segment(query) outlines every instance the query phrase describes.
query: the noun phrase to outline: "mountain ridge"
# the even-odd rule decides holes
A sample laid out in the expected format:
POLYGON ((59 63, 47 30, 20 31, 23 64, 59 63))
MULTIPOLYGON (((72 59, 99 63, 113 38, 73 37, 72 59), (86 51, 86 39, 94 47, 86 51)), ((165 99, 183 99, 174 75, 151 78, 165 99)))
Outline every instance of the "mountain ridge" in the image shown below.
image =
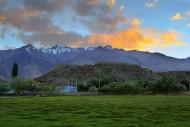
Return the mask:
POLYGON ((146 51, 128 50, 113 48, 111 45, 92 47, 87 47, 72 48, 72 47, 56 45, 52 47, 48 48, 36 48, 30 44, 16 49, 8 50, 0 50, 0 76, 8 80, 11 76, 11 70, 13 62, 17 62, 19 66, 19 76, 29 78, 34 78, 42 75, 49 72, 55 65, 60 64, 83 65, 90 64, 94 64, 104 62, 125 63, 132 64, 136 64, 154 71, 156 72, 177 71, 190 71, 190 58, 185 58, 181 59, 168 56, 157 52, 155 53, 148 52, 146 51))

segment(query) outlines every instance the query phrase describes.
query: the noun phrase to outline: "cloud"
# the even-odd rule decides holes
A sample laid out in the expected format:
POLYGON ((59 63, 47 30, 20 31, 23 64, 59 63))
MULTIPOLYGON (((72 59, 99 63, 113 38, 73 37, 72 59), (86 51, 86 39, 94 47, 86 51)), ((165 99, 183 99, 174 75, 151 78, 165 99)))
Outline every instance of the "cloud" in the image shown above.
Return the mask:
POLYGON ((141 25, 141 21, 135 17, 132 17, 131 22, 131 23, 133 26, 137 26, 141 25))
POLYGON ((3 8, 6 4, 7 0, 0 0, 0 8, 3 8))
POLYGON ((97 33, 101 34, 113 32, 118 30, 117 28, 118 24, 125 24, 127 21, 125 17, 121 15, 114 15, 116 16, 112 15, 113 16, 106 15, 108 16, 103 15, 99 15, 99 16, 92 18, 89 20, 82 20, 82 22, 84 25, 86 29, 87 30, 91 33, 89 34, 97 34, 97 33))
POLYGON ((179 46, 184 46, 187 44, 184 42, 179 41, 178 37, 179 39, 179 33, 178 33, 174 31, 167 31, 169 32, 164 32, 161 36, 162 41, 164 46, 168 46, 172 45, 179 46))
POLYGON ((141 33, 140 32, 137 28, 132 28, 134 27, 127 29, 126 30, 115 33, 106 34, 102 35, 94 35, 89 37, 88 39, 89 43, 94 43, 101 42, 105 45, 109 44, 113 46, 114 47, 119 48, 123 47, 122 48, 130 50, 134 49, 143 50, 146 46, 153 45, 157 45, 158 42, 151 35, 145 36, 141 33))
POLYGON ((90 4, 94 5, 102 3, 102 0, 87 0, 89 1, 85 1, 88 2, 90 4))
POLYGON ((5 39, 5 33, 11 29, 7 27, 2 27, 0 31, 0 37, 1 39, 5 39))
POLYGON ((3 25, 5 22, 6 21, 6 17, 0 13, 0 25, 3 25))
MULTIPOLYGON (((110 44, 117 48, 134 49, 142 50, 151 45, 159 45, 168 46, 172 45, 179 46, 183 45, 184 43, 179 41, 179 37, 180 35, 174 32, 161 32, 158 30, 143 27, 142 21, 135 17, 132 17, 132 19, 127 19, 125 15, 121 12, 124 10, 124 6, 120 6, 118 12, 118 8, 114 7, 116 0, 39 0, 23 0, 23 5, 13 7, 5 9, 0 8, 0 25, 5 28, 10 28, 8 29, 1 29, 1 37, 4 38, 4 34, 9 30, 15 29, 19 32, 15 32, 15 37, 21 41, 25 44, 42 45, 47 47, 52 46, 56 44, 72 46, 76 47, 79 46, 90 46, 105 45, 110 44), (72 31, 68 31, 67 25, 65 29, 64 24, 69 25, 79 25, 80 29, 84 29, 88 36, 84 36, 79 33, 72 31), (60 21, 54 20, 58 15, 61 17, 60 21), (61 24, 57 24, 58 21, 61 24), (68 15, 70 16, 68 19, 68 15)), ((155 2, 146 4, 152 7, 156 4, 157 0, 153 0, 155 2)))
POLYGON ((190 16, 190 11, 186 11, 188 12, 185 12, 187 16, 190 16))
POLYGON ((120 12, 124 10, 125 7, 124 6, 120 6, 119 9, 120 12))
MULTIPOLYGON (((62 32, 65 30, 60 29, 60 27, 53 24, 51 17, 50 10, 55 11, 56 7, 54 6, 58 3, 62 1, 58 0, 54 1, 56 2, 52 2, 52 1, 48 3, 47 1, 41 0, 40 0, 39 4, 38 2, 38 0, 24 0, 24 6, 23 8, 15 6, 12 7, 7 10, 8 9, 4 9, 0 11, 0 25, 5 27, 9 27, 10 29, 8 30, 15 29, 18 31, 25 32, 37 32, 37 33, 42 32, 53 33, 62 32), (37 2, 38 4, 36 4, 34 3, 37 2)), ((1 30, 1 37, 5 37, 3 35, 7 32, 9 31, 7 30, 1 30)))
POLYGON ((146 2, 145 6, 149 8, 151 8, 155 6, 158 1, 159 0, 155 0, 152 2, 146 2))
POLYGON ((76 14, 77 12, 80 16, 84 16, 95 15, 95 14, 97 7, 99 7, 101 2, 103 1, 99 0, 77 0, 75 4, 75 8, 74 9, 76 10, 76 14))
POLYGON ((106 17, 102 17, 98 19, 98 23, 106 25, 107 24, 112 26, 116 26, 119 22, 123 23, 127 22, 126 21, 125 17, 121 16, 112 17, 108 16, 104 16, 106 17))
POLYGON ((111 45, 114 47, 119 48, 123 48, 127 50, 134 50, 132 49, 139 50, 144 50, 149 47, 152 46, 166 46, 164 47, 173 46, 185 46, 186 44, 185 42, 181 42, 179 39, 180 35, 178 32, 174 31, 169 31, 163 32, 156 29, 141 27, 137 27, 131 26, 131 27, 122 31, 115 32, 107 34, 105 34, 91 35, 88 39, 88 43, 96 45, 101 43, 103 45, 111 45))
POLYGON ((20 32, 21 33, 17 34, 17 38, 23 42, 23 43, 27 45, 28 44, 34 44, 32 45, 38 44, 42 44, 43 46, 47 46, 47 47, 56 45, 56 44, 72 46, 73 45, 85 45, 86 41, 86 39, 87 37, 81 35, 75 32, 69 31, 71 32, 57 33, 44 33, 42 32, 38 33, 34 33, 30 35, 24 34, 26 33, 20 32))
POLYGON ((188 26, 189 27, 190 27, 190 23, 186 25, 188 26))
POLYGON ((68 0, 70 1, 66 0, 24 0, 24 6, 26 9, 37 10, 41 12, 44 12, 49 14, 53 14, 53 13, 61 11, 64 7, 65 4, 69 4, 73 2, 73 0, 68 0))
POLYGON ((112 32, 116 30, 118 25, 125 24, 127 20, 126 17, 119 11, 115 9, 117 8, 109 8, 115 4, 115 1, 112 1, 110 0, 106 2, 104 1, 98 1, 102 3, 101 4, 97 2, 96 4, 90 4, 89 1, 88 0, 82 0, 82 3, 81 1, 77 1, 76 6, 75 4, 76 13, 80 16, 79 19, 81 25, 83 25, 86 30, 89 31, 90 34, 99 33, 107 33, 112 32), (88 1, 88 2, 84 2, 87 1, 88 1))
POLYGON ((171 19, 172 20, 184 20, 185 18, 181 16, 181 14, 180 13, 176 13, 171 19))
MULTIPOLYGON (((68 42, 73 43, 77 43, 83 38, 80 34, 76 33, 71 34, 66 33, 65 30, 58 25, 55 25, 53 21, 56 15, 59 15, 59 12, 63 12, 63 16, 68 11, 72 14, 75 19, 72 18, 68 19, 72 22, 75 21, 74 24, 79 24, 87 31, 91 34, 100 33, 107 33, 117 31, 117 26, 121 24, 125 24, 126 20, 125 16, 120 13, 116 8, 113 8, 116 2, 115 0, 68 0, 27 0, 23 0, 22 5, 18 6, 13 6, 2 11, 0 7, 0 26, 10 27, 11 29, 15 29, 20 32, 14 34, 25 44, 29 42, 34 43, 39 43, 51 45, 49 42, 50 40, 54 42, 61 42, 61 39, 66 40, 62 38, 65 37, 69 38, 68 42), (69 35, 73 35, 76 39, 78 34, 79 41, 75 40, 74 42, 69 35), (31 33, 28 35, 27 33, 31 33)), ((1 37, 5 37, 3 36, 7 30, 1 30, 1 37)), ((60 20, 65 22, 59 25, 63 25, 68 22, 64 18, 60 20)), ((63 44, 68 44, 65 40, 63 44)))
POLYGON ((0 15, 0 21, 2 25, 9 25, 13 28, 27 32, 58 32, 62 31, 59 27, 54 25, 49 17, 45 15, 39 15, 41 14, 37 11, 33 10, 24 10, 19 8, 15 8, 7 12, 1 12, 0 15))
POLYGON ((115 5, 116 1, 117 0, 108 0, 108 2, 107 3, 109 8, 111 8, 115 5))

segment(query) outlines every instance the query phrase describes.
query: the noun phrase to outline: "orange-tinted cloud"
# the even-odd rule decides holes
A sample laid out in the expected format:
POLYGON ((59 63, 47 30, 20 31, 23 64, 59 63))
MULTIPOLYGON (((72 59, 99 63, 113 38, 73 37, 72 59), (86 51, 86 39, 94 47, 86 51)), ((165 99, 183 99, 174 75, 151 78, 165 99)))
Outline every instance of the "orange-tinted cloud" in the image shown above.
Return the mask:
POLYGON ((163 33, 161 36, 162 42, 164 46, 168 46, 172 45, 179 46, 183 46, 187 44, 185 42, 181 42, 178 38, 179 38, 179 33, 178 33, 174 31, 170 31, 163 33))
POLYGON ((6 17, 0 14, 0 25, 4 24, 6 20, 6 17))
POLYGON ((135 17, 132 17, 131 22, 132 25, 135 26, 141 25, 141 21, 135 17))
POLYGON ((157 45, 158 43, 156 39, 154 39, 154 37, 150 35, 149 36, 145 36, 141 33, 139 31, 137 28, 129 28, 129 29, 115 33, 106 34, 102 35, 98 35, 90 36, 88 39, 89 44, 101 42, 102 43, 105 45, 109 44, 110 45, 117 48, 122 48, 131 50, 134 49, 143 50, 146 46, 151 45, 157 45))
POLYGON ((120 6, 119 9, 120 12, 124 10, 125 7, 124 6, 120 6))
POLYGON ((116 1, 117 0, 108 0, 108 2, 107 3, 109 8, 111 8, 115 5, 116 1))
POLYGON ((27 17, 25 18, 30 17, 37 17, 42 13, 38 10, 33 10, 35 9, 31 10, 30 9, 28 10, 27 10, 23 13, 24 17, 27 17))
POLYGON ((174 31, 161 32, 161 31, 155 29, 139 27, 134 27, 132 26, 131 28, 121 31, 113 33, 97 35, 93 35, 88 38, 88 42, 90 45, 94 44, 111 45, 114 47, 118 48, 122 48, 128 50, 144 50, 151 46, 166 46, 164 47, 171 46, 185 46, 186 44, 186 43, 179 40, 179 38, 180 34, 178 32, 174 31))
POLYGON ((180 13, 176 13, 171 19, 172 20, 184 20, 185 18, 181 16, 181 14, 180 13))

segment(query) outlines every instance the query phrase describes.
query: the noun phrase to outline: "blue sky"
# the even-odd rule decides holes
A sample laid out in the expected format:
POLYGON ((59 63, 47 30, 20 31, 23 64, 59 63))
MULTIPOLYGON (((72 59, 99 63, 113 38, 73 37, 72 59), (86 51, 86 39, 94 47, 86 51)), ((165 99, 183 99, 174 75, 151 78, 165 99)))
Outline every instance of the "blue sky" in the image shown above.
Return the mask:
POLYGON ((84 47, 104 45, 111 45, 117 48, 123 48, 126 50, 136 50, 165 53, 164 54, 178 58, 185 58, 190 56, 190 49, 189 45, 190 41, 190 1, 188 0, 15 0, 17 1, 9 0, 0 0, 0 48, 1 50, 20 47, 29 44, 39 47, 50 47, 57 44, 61 45, 65 45, 73 47, 84 47))

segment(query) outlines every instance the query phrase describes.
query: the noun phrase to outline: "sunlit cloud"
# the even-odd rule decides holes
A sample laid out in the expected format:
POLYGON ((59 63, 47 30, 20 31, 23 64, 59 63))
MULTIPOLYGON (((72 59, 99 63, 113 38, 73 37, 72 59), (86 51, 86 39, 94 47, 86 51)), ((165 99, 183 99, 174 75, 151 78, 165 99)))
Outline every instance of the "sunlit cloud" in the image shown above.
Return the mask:
MULTIPOLYGON (((7 10, 0 9, 0 25, 5 28, 0 30, 0 37, 4 38, 5 33, 10 30, 15 29, 18 31, 15 35, 16 39, 20 41, 24 44, 42 45, 47 47, 55 45, 55 44, 66 45, 74 47, 81 47, 103 45, 111 45, 117 48, 123 48, 127 50, 135 49, 136 50, 144 50, 151 46, 183 46, 187 43, 181 41, 179 32, 174 31, 162 31, 155 28, 147 28, 142 24, 147 20, 142 18, 143 16, 138 15, 139 19, 132 14, 128 15, 126 12, 124 15, 125 4, 120 4, 116 6, 116 0, 49 0, 23 0, 23 7, 13 7, 7 10), (73 25, 73 24, 77 26, 76 30, 69 29, 69 25, 73 25), (61 11, 63 16, 60 20, 56 19, 61 11), (72 14, 71 17, 67 18, 69 14, 72 14), (131 15, 133 17, 130 19, 131 15), (82 32, 80 31, 82 28, 82 32)), ((190 12, 186 12, 184 13, 178 13, 171 18, 171 20, 181 20, 187 18, 187 16, 190 16, 190 12)), ((152 1, 146 3, 146 7, 151 8, 156 6, 157 0, 152 1)), ((190 27, 190 23, 186 26, 190 27)))
POLYGON ((116 1, 117 0, 108 0, 107 3, 109 8, 111 8, 115 5, 116 1))
POLYGON ((186 25, 188 26, 189 27, 190 27, 190 23, 186 25))
POLYGON ((132 25, 135 26, 141 25, 141 21, 135 17, 132 17, 131 22, 132 25))
POLYGON ((155 6, 158 1, 159 0, 155 0, 152 2, 146 2, 145 6, 149 8, 151 8, 155 6))
POLYGON ((162 42, 163 40, 163 45, 166 46, 174 45, 177 46, 184 46, 187 44, 185 42, 181 42, 178 38, 179 38, 179 33, 174 31, 170 31, 163 33, 161 36, 162 42))
POLYGON ((186 18, 182 17, 183 16, 179 13, 176 13, 171 19, 172 20, 184 20, 186 18))
POLYGON ((101 42, 105 45, 109 44, 110 45, 117 48, 123 48, 127 50, 134 50, 132 49, 143 50, 146 46, 153 45, 157 45, 158 43, 158 41, 153 38, 155 37, 149 36, 145 36, 141 33, 139 31, 137 28, 131 28, 129 29, 115 33, 111 33, 106 35, 98 35, 90 36, 88 40, 90 44, 91 43, 96 43, 101 42))
POLYGON ((180 34, 178 32, 174 31, 169 31, 163 32, 155 29, 142 27, 131 27, 125 30, 107 34, 105 34, 91 35, 88 39, 88 43, 93 44, 98 44, 101 42, 102 45, 112 45, 113 47, 126 49, 127 50, 144 50, 151 46, 162 46, 166 47, 171 46, 184 46, 188 43, 180 41, 179 36, 180 38, 180 34))
POLYGON ((120 12, 124 10, 125 7, 124 6, 120 6, 119 9, 120 12))

